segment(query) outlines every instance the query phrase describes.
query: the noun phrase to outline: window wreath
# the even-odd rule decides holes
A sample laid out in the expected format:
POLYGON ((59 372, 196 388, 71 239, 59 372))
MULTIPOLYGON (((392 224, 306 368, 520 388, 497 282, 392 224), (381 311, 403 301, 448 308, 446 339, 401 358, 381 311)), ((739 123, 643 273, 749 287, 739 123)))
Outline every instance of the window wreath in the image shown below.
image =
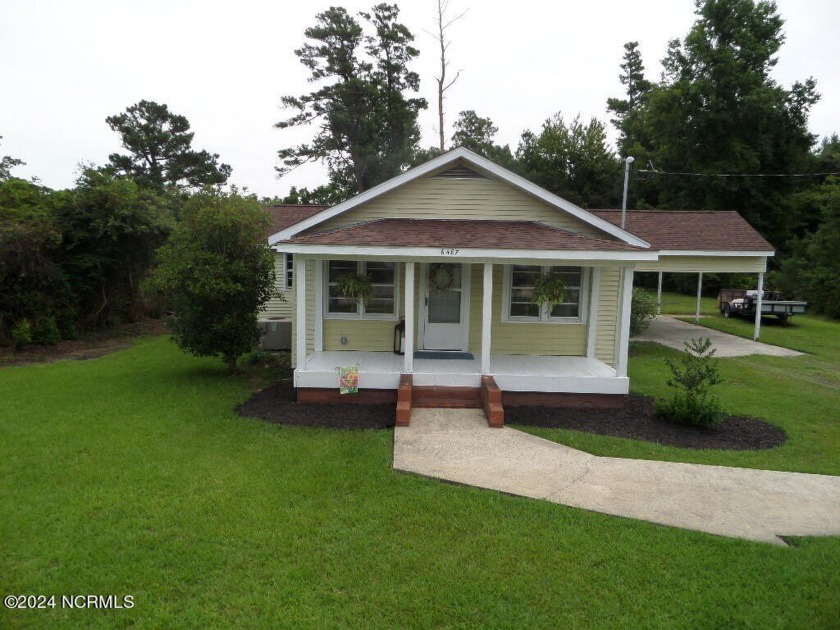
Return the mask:
POLYGON ((435 292, 444 292, 452 290, 456 284, 455 270, 453 265, 445 263, 437 263, 430 266, 428 280, 429 287, 435 292))

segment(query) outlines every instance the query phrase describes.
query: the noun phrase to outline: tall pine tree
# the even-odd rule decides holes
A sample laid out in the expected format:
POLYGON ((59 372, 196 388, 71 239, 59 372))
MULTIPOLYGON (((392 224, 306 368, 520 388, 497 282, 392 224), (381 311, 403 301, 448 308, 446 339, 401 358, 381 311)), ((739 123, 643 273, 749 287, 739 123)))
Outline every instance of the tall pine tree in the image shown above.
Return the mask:
POLYGON ((320 85, 315 91, 298 97, 288 96, 281 100, 285 107, 297 112, 275 126, 281 129, 317 123, 320 128, 311 142, 279 150, 278 154, 284 165, 276 170, 282 175, 302 164, 312 161, 325 161, 329 169, 331 181, 346 186, 346 195, 363 191, 399 173, 411 160, 420 137, 417 115, 427 105, 423 98, 410 98, 406 94, 419 91, 419 76, 409 69, 409 64, 420 52, 410 45, 414 38, 408 28, 398 22, 399 10, 396 5, 378 4, 369 12, 359 14, 372 32, 367 35, 358 20, 341 7, 333 7, 316 16, 317 25, 304 30, 308 42, 294 52, 311 73, 310 81, 320 85))

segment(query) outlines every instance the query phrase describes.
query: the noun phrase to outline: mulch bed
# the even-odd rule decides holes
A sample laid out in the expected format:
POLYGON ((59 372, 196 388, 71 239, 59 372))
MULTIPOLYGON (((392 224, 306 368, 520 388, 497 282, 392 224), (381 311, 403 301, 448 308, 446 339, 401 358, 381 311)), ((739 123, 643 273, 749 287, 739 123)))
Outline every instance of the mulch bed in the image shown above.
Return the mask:
POLYGON ((756 450, 773 448, 784 444, 787 438, 786 433, 779 427, 754 418, 730 416, 713 427, 690 427, 677 425, 655 417, 652 398, 630 394, 623 409, 558 409, 538 407, 505 407, 505 423, 536 427, 569 429, 609 436, 641 440, 671 446, 697 449, 742 450, 756 450))
POLYGON ((306 404, 298 405, 295 401, 295 391, 290 383, 278 383, 258 392, 235 409, 240 415, 264 420, 270 423, 297 426, 330 428, 335 429, 383 429, 395 426, 395 404, 375 404, 371 405, 357 404, 306 404))
MULTIPOLYGON (((676 425, 657 419, 653 411, 653 399, 630 394, 623 409, 561 409, 537 407, 505 407, 505 422, 515 425, 578 430, 609 436, 633 439, 686 448, 732 450, 759 450, 779 446, 786 441, 786 434, 781 428, 753 418, 729 417, 716 426, 709 428, 695 428, 676 425)), ((274 424, 341 429, 384 429, 395 425, 395 405, 314 404, 298 405, 295 401, 294 388, 288 383, 278 383, 255 394, 247 401, 236 408, 239 415, 258 418, 274 424)))

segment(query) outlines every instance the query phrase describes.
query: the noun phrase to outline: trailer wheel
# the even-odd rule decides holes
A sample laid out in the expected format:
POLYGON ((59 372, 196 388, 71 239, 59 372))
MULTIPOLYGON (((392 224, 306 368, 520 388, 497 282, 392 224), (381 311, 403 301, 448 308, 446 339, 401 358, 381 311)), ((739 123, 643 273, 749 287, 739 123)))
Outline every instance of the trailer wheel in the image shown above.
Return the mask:
POLYGON ((782 323, 786 323, 790 315, 786 314, 777 314, 777 316, 778 320, 782 323))
POLYGON ((730 318, 734 315, 733 314, 729 305, 726 305, 723 312, 725 318, 730 318))

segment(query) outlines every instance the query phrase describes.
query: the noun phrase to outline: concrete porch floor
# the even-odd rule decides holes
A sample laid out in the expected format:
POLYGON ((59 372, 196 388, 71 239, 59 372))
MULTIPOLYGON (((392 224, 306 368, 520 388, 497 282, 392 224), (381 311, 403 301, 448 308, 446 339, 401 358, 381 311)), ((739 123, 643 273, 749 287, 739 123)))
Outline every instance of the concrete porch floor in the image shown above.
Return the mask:
POLYGON ((783 545, 779 536, 840 535, 840 477, 691 464, 599 457, 509 428, 489 428, 481 409, 414 409, 410 426, 395 428, 394 469, 600 512, 721 535, 783 545))

